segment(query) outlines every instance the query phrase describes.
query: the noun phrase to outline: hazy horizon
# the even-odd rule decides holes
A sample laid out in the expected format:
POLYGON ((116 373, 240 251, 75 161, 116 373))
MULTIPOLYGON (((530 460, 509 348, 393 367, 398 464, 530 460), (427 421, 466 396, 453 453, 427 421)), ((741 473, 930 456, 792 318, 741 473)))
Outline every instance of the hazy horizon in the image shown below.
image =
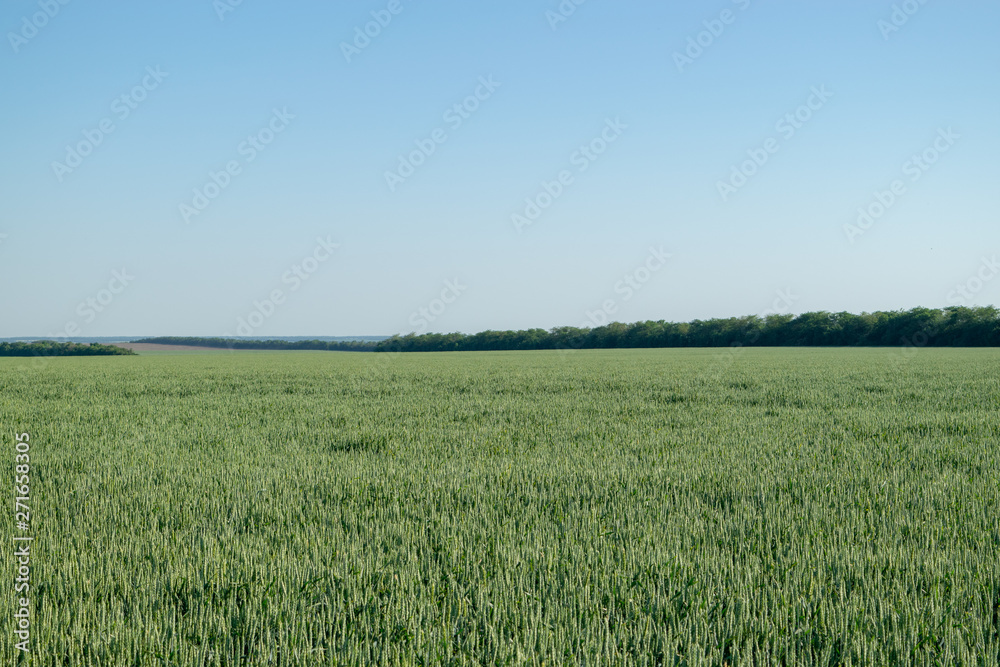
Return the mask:
MULTIPOLYGON (((220 336, 209 334, 183 334, 163 333, 124 335, 84 336, 60 336, 28 335, 0 337, 0 342, 29 341, 52 339, 63 342, 128 342, 141 339, 168 338, 227 338, 251 340, 274 340, 375 341, 415 332, 396 331, 390 334, 366 334, 344 335, 312 334, 234 335, 220 336)), ((797 312, 784 306, 788 302, 778 298, 769 307, 758 313, 747 313, 717 318, 703 318, 704 320, 758 317, 762 319, 770 315, 781 315, 795 318, 811 311, 797 312)), ((595 328, 608 323, 631 324, 638 321, 623 320, 612 315, 606 322, 600 323, 592 320, 582 323, 581 328, 595 328)), ((923 306, 917 305, 910 308, 903 308, 892 311, 862 311, 851 315, 864 315, 873 312, 904 312, 920 308, 925 308, 943 310, 947 307, 923 306)), ((471 335, 484 332, 489 330, 467 331, 424 331, 428 334, 444 334, 459 333, 465 335, 471 335)), ((525 327, 520 330, 549 330, 562 326, 577 326, 572 324, 553 327, 525 327)), ((993 304, 980 304, 971 307, 998 308, 993 304)), ((600 309, 590 311, 591 315, 599 313, 600 309)), ((836 311, 832 314, 837 314, 850 311, 836 311)), ((689 323, 702 318, 684 321, 689 323)), ((494 329, 498 331, 515 329, 494 329)))

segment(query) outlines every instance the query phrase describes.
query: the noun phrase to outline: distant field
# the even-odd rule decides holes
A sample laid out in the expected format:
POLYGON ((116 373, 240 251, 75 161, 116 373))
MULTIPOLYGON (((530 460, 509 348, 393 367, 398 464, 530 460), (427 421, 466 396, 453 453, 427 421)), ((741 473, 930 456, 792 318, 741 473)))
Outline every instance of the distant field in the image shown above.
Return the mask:
MULTIPOLYGON (((230 350, 227 348, 180 345, 169 345, 149 343, 141 343, 122 342, 118 343, 114 343, 115 346, 131 350, 141 355, 180 353, 204 353, 223 354, 248 353, 259 354, 263 352, 275 353, 274 351, 256 350, 230 350)), ((281 352, 299 352, 298 351, 283 351, 281 352)))
POLYGON ((140 354, 174 352, 229 352, 225 349, 204 347, 172 345, 166 345, 122 342, 113 345, 134 351, 140 354))
MULTIPOLYGON (((175 345, 168 345, 144 343, 139 343, 121 342, 113 345, 134 351, 139 354, 174 353, 192 352, 211 353, 230 353, 231 351, 225 348, 203 347, 197 346, 175 345)), ((242 351, 243 352, 257 352, 252 350, 242 351)))
MULTIPOLYGON (((33 372, 17 372, 17 359, 0 359, 0 417, 7 434, 0 461, 13 470, 13 432, 31 433, 33 664, 155 665, 460 664, 748 665, 998 664, 1000 645, 1000 349, 922 349, 906 359, 891 349, 757 348, 732 353, 713 349, 405 354, 247 352, 52 359, 33 372)), ((0 661, 17 665, 12 640, 13 594, 0 596, 0 661)), ((0 512, 0 533, 16 534, 11 511, 0 512)))

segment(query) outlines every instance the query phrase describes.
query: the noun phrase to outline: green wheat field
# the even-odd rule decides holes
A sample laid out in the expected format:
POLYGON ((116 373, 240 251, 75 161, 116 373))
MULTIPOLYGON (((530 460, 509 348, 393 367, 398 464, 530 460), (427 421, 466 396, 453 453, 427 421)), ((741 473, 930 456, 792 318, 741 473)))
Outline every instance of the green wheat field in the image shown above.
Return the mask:
MULTIPOLYGON (((31 659, 14 649, 14 558, 4 557, 0 661, 6 665, 846 665, 996 665, 1000 650, 1000 349, 922 349, 905 358, 898 349, 785 349, 372 354, 317 352, 228 352, 0 361, 0 423, 5 433, 1 459, 8 481, 14 469, 15 432, 31 437, 31 659)), ((0 521, 8 555, 16 533, 11 486, 0 521)))

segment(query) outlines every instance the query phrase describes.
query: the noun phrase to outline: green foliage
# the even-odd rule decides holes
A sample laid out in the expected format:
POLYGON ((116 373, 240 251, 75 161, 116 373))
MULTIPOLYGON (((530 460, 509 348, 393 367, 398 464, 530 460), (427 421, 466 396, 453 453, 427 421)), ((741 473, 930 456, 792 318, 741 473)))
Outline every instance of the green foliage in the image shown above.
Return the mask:
MULTIPOLYGON (((32 444, 33 664, 46 665, 518 665, 522 664, 749 665, 997 664, 1000 659, 1000 421, 1000 351, 925 349, 907 359, 884 349, 667 350, 395 355, 257 354, 53 360, 39 373, 18 373, 15 360, 0 360, 0 423, 10 432, 30 431, 32 444)), ((0 662, 14 665, 12 593, 0 597, 0 662)), ((12 511, 0 512, 0 536, 14 534, 12 511)), ((9 435, 0 463, 11 471, 14 441, 9 435)))
POLYGON ((810 312, 797 316, 787 315, 751 316, 682 323, 647 321, 625 324, 616 322, 590 329, 565 326, 547 330, 496 331, 490 330, 470 335, 459 333, 438 333, 397 335, 380 341, 319 341, 258 340, 188 337, 161 337, 142 339, 133 342, 235 349, 407 352, 548 350, 687 347, 772 346, 898 346, 917 347, 960 346, 965 347, 1000 346, 1000 311, 992 307, 951 307, 940 310, 917 308, 907 311, 864 313, 858 315, 847 313, 810 312))
POLYGON ((340 351, 373 351, 375 347, 375 341, 324 341, 319 340, 291 341, 277 339, 267 340, 258 340, 222 338, 188 337, 164 336, 136 340, 131 342, 167 345, 193 346, 239 350, 317 350, 340 351))
POLYGON ((0 357, 42 357, 131 355, 135 353, 130 350, 116 346, 95 343, 87 344, 79 344, 70 342, 62 343, 46 340, 29 342, 0 342, 0 357))
POLYGON ((767 346, 1000 346, 1000 311, 992 307, 951 307, 941 310, 918 308, 907 311, 865 313, 858 315, 847 313, 810 312, 794 317, 790 315, 770 315, 764 319, 754 316, 679 323, 660 321, 647 321, 628 324, 614 323, 594 328, 558 327, 547 332, 541 329, 521 331, 486 331, 471 335, 458 333, 394 336, 375 345, 375 351, 462 351, 696 347, 767 346))

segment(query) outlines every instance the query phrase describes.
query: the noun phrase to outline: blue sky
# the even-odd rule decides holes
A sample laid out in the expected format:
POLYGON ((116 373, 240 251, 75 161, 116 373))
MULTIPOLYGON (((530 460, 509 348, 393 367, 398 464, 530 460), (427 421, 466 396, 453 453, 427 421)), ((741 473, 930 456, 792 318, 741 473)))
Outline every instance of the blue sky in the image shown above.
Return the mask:
POLYGON ((773 1, 651 2, 377 1, 270 3, 253 0, 103 3, 16 0, 2 4, 0 59, 0 202, 0 336, 55 335, 348 335, 521 328, 651 319, 685 320, 786 310, 854 311, 1000 303, 1000 281, 978 279, 998 251, 1000 115, 1000 2, 773 1), (956 299, 955 287, 977 288, 956 299))

